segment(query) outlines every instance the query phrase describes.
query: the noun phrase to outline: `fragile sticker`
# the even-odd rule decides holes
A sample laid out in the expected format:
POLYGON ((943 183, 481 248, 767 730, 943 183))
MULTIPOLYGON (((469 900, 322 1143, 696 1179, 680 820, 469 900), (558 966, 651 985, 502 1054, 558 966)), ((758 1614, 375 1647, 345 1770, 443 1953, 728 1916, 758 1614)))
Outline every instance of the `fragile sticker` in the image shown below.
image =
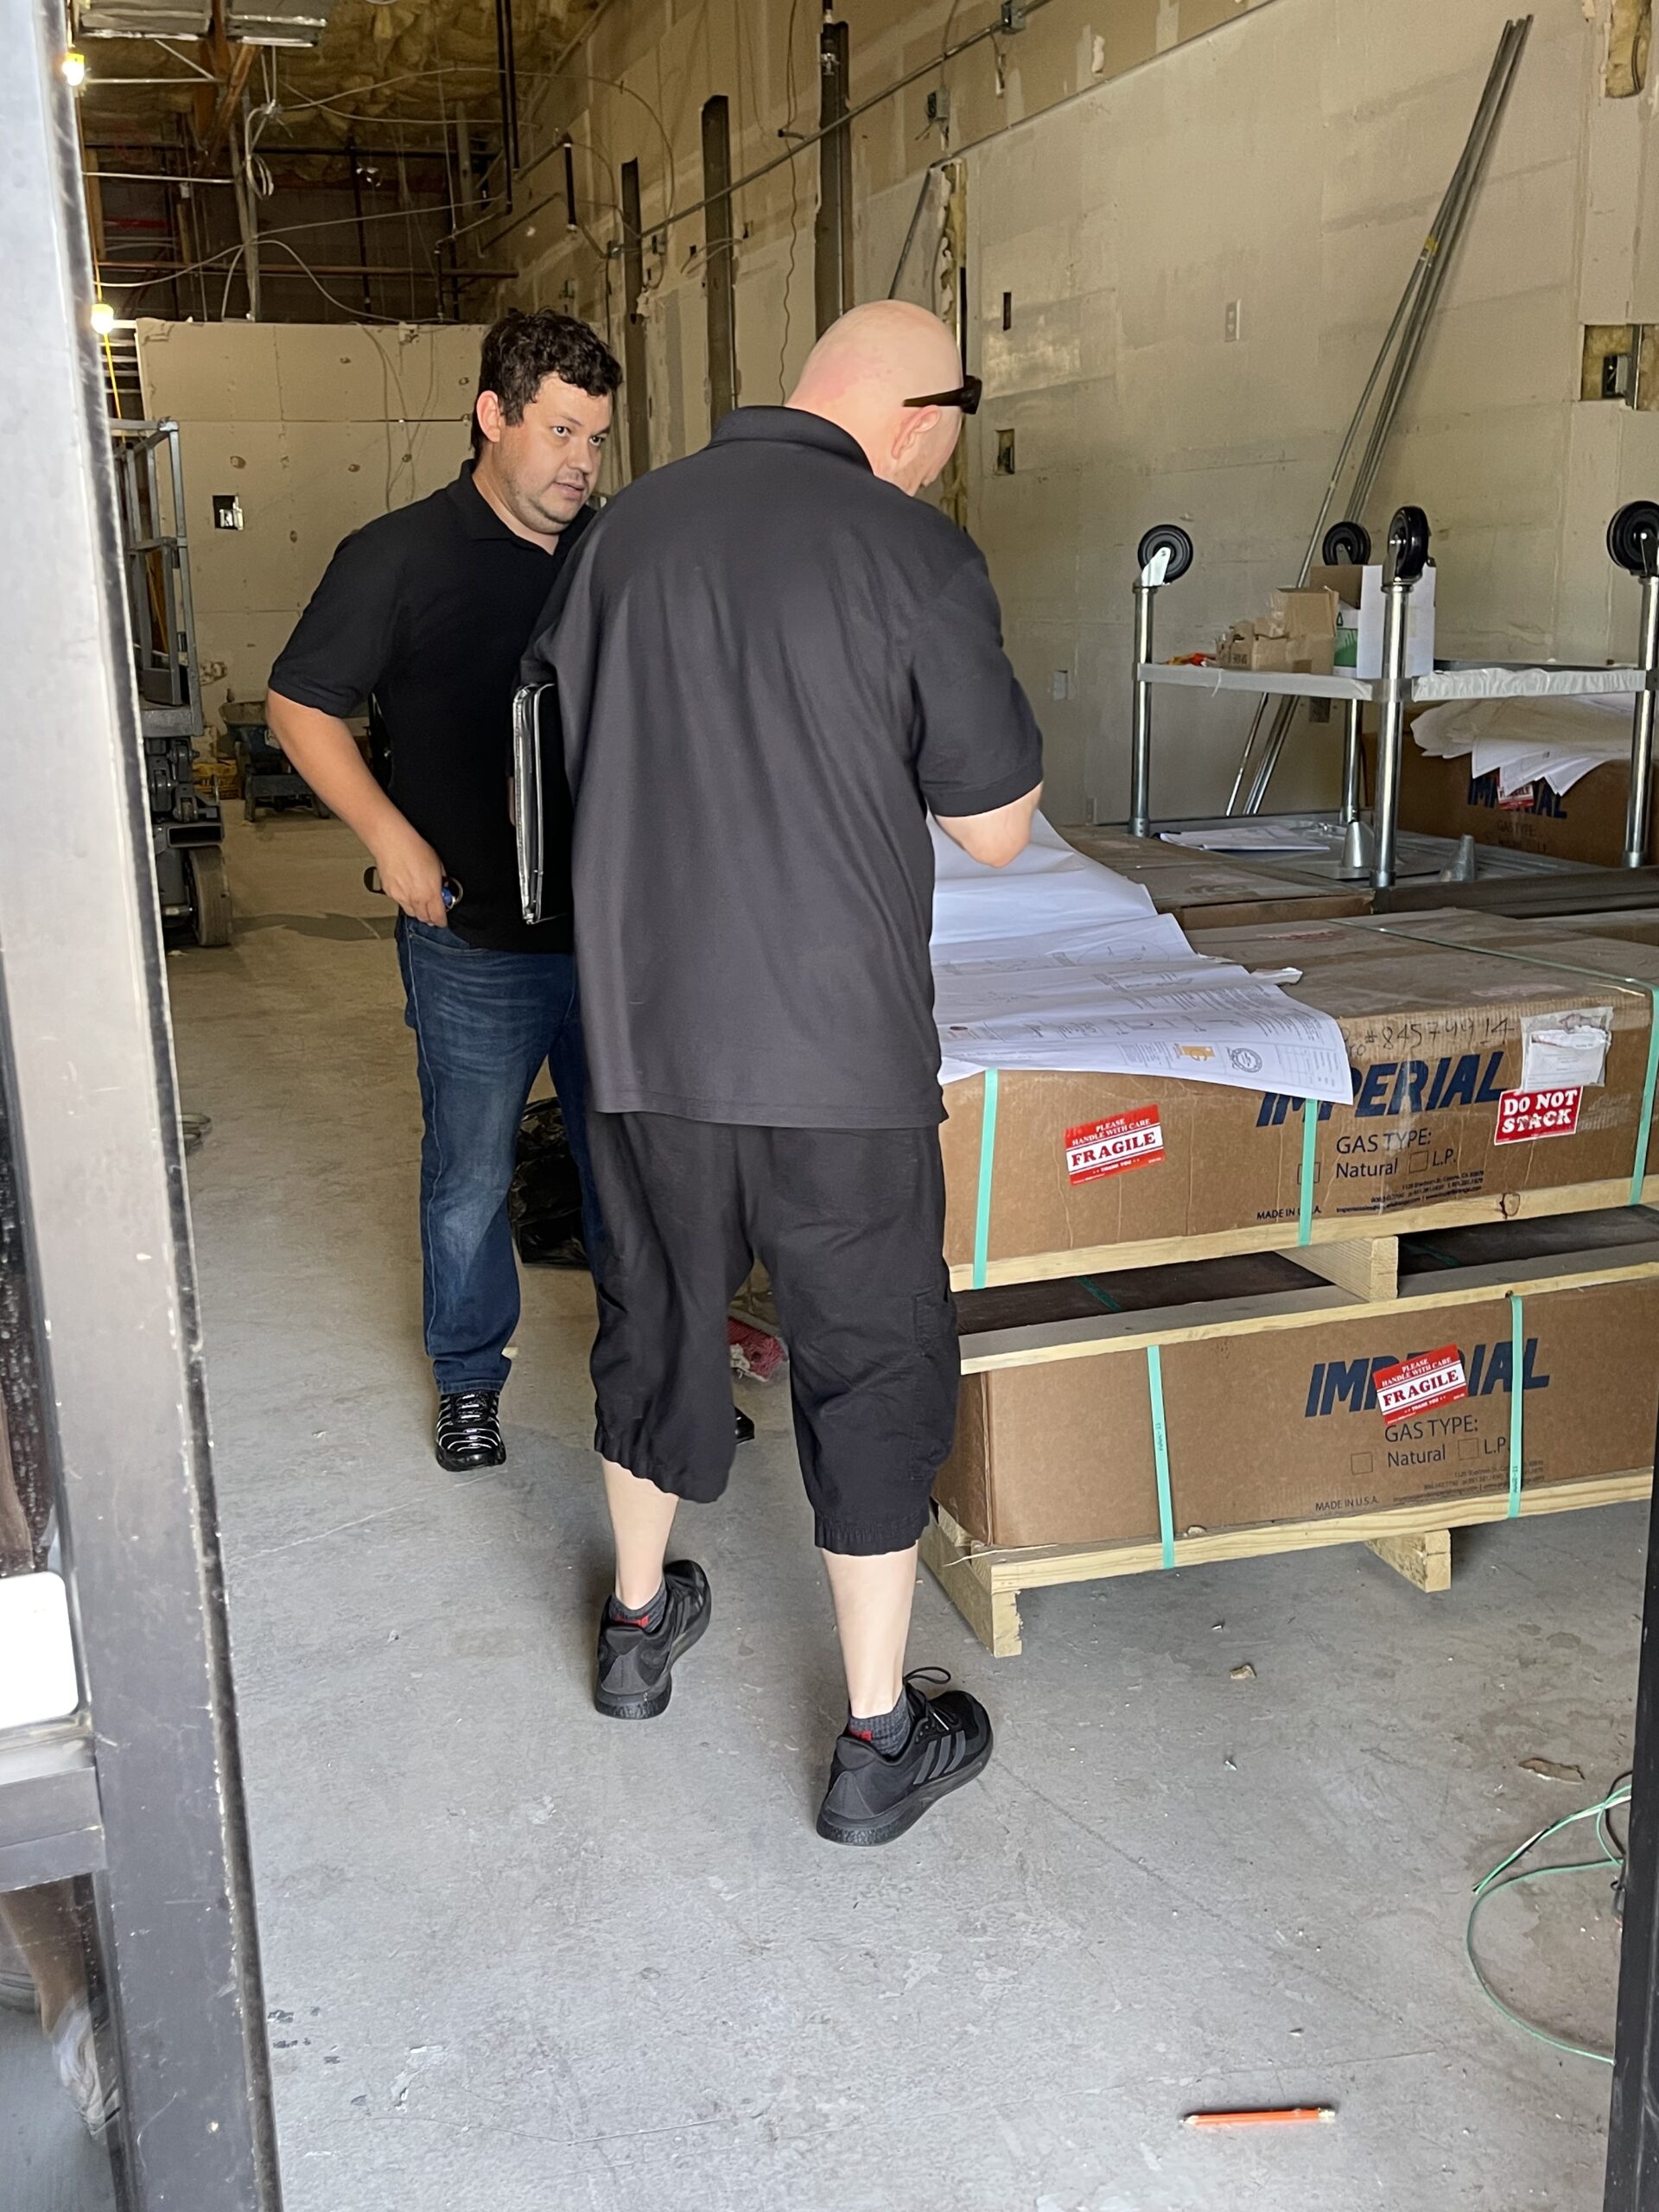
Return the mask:
POLYGON ((1093 1179, 1156 1161, 1163 1157, 1164 1142, 1158 1108, 1148 1105, 1066 1130, 1065 1141, 1068 1177, 1073 1184, 1093 1179))
POLYGON ((1493 1141, 1499 1144, 1532 1141, 1541 1138, 1569 1135, 1576 1131, 1583 1093, 1582 1086, 1569 1086, 1549 1090, 1510 1090, 1501 1094, 1493 1141))
POLYGON ((1397 1364, 1376 1368, 1373 1378, 1376 1406, 1386 1420, 1433 1410, 1468 1396, 1467 1378, 1459 1351, 1454 1344, 1436 1351, 1421 1353, 1397 1364))

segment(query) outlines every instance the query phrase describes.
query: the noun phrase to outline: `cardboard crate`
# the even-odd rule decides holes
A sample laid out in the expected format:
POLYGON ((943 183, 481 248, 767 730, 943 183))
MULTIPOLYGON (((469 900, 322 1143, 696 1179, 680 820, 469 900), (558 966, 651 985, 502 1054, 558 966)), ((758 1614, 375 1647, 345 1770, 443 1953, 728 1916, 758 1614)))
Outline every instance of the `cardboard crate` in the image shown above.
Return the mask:
MULTIPOLYGON (((1477 1305, 1403 1301, 1393 1317, 1324 1318, 1306 1327, 1169 1344, 1160 1353, 1174 1529, 1178 1535, 1386 1510, 1405 1505, 1507 1491, 1513 1391, 1510 1304, 1502 1294, 1477 1305), (1390 1421, 1376 1407, 1376 1369, 1451 1345, 1458 1349, 1470 1395, 1436 1410, 1390 1421)), ((1148 1376, 1143 1350, 966 1376, 955 1447, 936 1484, 936 1498, 976 1541, 998 1547, 1154 1541, 1160 1533, 1148 1376)), ((1603 1476, 1650 1464, 1659 1394, 1659 1281, 1548 1292, 1522 1300, 1523 1487, 1603 1476)))
MULTIPOLYGON (((1499 801, 1497 774, 1471 778, 1469 758, 1445 759, 1423 753, 1407 733, 1402 763, 1399 826, 1403 830, 1455 838, 1469 834, 1478 842, 1595 866, 1617 867, 1622 861, 1629 778, 1626 762, 1607 762, 1592 770, 1562 796, 1540 781, 1516 801, 1499 801)), ((1375 789, 1375 741, 1365 740, 1369 786, 1375 789)), ((1649 854, 1659 834, 1659 798, 1649 820, 1649 854)))
MULTIPOLYGON (((1300 969, 1289 995, 1331 1013, 1344 1031, 1355 1077, 1354 1104, 1319 1108, 1308 1230, 1314 1246, 1461 1222, 1599 1209, 1630 1203, 1637 1159, 1654 1001, 1640 978, 1659 982, 1659 949, 1577 933, 1564 945, 1554 925, 1449 912, 1274 925, 1205 933, 1205 948, 1252 969, 1300 969), (1567 1025, 1605 1025, 1608 1043, 1599 1081, 1540 1080, 1546 1033, 1567 1025), (1577 1088, 1569 1118, 1515 1126, 1511 1093, 1577 1088), (1563 973, 1562 959, 1596 974, 1563 973)), ((984 1141, 984 1077, 948 1085, 942 1141, 947 1182, 947 1255, 957 1287, 1019 1281, 1172 1259, 1293 1247, 1300 1243, 1305 1122, 1300 1098, 1173 1079, 1011 1071, 1001 1075, 991 1142, 984 1141), (1131 1131, 1156 1124, 1161 1147, 1125 1151, 1122 1165, 1103 1174, 1078 1171, 1077 1141, 1102 1122, 1131 1131)))
POLYGON ((1327 919, 1370 912, 1373 896, 1366 886, 1334 886, 1302 882, 1240 856, 1205 855, 1152 839, 1134 838, 1117 826, 1078 824, 1062 827, 1061 833, 1080 853, 1147 889, 1159 912, 1170 913, 1189 931, 1303 919, 1327 919))
POLYGON ((1659 947, 1659 906, 1611 910, 1598 913, 1551 917, 1548 925, 1534 924, 1535 928, 1548 927, 1562 957, 1573 957, 1573 942, 1592 936, 1611 943, 1622 943, 1659 947))

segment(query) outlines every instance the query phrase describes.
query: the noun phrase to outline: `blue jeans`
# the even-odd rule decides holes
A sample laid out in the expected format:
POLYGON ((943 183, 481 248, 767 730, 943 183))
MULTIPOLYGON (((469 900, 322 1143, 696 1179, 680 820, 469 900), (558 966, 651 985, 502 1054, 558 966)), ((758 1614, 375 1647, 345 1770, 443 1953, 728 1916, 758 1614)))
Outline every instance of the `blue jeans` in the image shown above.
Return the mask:
POLYGON ((586 1072, 575 959, 569 955, 497 951, 472 947, 453 931, 402 917, 397 937, 409 1026, 415 1033, 423 1118, 421 1183, 424 1341, 440 1392, 501 1389, 510 1371, 505 1353, 520 1317, 519 1287, 507 1208, 519 1123, 534 1082, 545 1061, 560 1101, 581 1183, 586 1246, 596 1274, 602 1254, 602 1226, 592 1179, 585 1128, 586 1072))

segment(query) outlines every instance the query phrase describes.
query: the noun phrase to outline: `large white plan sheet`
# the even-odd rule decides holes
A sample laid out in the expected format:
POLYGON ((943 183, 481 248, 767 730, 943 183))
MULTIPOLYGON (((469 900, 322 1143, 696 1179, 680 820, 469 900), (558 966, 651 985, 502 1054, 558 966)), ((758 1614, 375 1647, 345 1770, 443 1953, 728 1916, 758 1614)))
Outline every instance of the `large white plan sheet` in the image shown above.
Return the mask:
POLYGON ((1345 1045, 1335 1020, 1289 998, 1277 983, 1295 978, 1294 970, 1269 977, 1196 953, 1174 918, 1156 912, 1146 890, 1079 855, 1038 816, 1029 849, 1006 871, 976 864, 934 828, 938 873, 932 954, 944 1083, 992 1068, 1157 1075, 1351 1103, 1351 1081, 1345 1045))
POLYGON ((1484 699, 1439 705, 1418 715, 1412 728, 1414 742, 1424 753, 1442 758, 1469 757, 1471 779, 1497 772, 1500 802, 1542 779, 1560 796, 1600 764, 1630 759, 1632 707, 1628 694, 1570 698, 1484 699))
POLYGON ((942 947, 959 941, 1051 933, 1070 924, 1095 925, 1154 915, 1154 900, 1145 888, 1086 858, 1038 813, 1027 849, 1004 870, 992 869, 973 861, 931 822, 936 879, 931 943, 937 962, 942 947))

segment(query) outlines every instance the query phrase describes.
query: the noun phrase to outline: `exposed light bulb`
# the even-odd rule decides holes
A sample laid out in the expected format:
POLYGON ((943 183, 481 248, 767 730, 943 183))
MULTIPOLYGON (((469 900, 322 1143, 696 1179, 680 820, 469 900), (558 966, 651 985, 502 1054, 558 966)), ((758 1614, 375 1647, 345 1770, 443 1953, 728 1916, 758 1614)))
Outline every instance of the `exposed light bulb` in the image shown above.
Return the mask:
POLYGON ((92 330, 101 338, 105 337, 112 331, 117 319, 113 306, 99 299, 92 307, 90 319, 92 330))
POLYGON ((86 57, 79 50, 72 48, 60 55, 60 72, 65 82, 73 89, 80 88, 87 78, 87 65, 86 57))

